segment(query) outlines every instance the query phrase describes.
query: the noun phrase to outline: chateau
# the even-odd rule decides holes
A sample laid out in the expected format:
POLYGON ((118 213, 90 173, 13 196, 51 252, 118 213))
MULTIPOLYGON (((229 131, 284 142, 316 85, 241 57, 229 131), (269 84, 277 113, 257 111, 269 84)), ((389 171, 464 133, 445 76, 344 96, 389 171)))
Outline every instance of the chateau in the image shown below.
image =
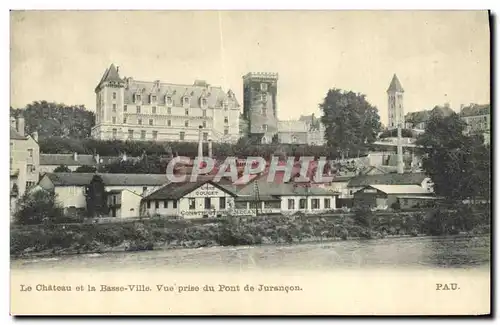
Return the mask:
POLYGON ((204 142, 210 140, 217 142, 236 142, 240 136, 239 126, 240 105, 231 90, 224 92, 221 87, 209 85, 205 81, 197 80, 191 85, 185 85, 166 83, 159 80, 151 81, 139 81, 129 77, 120 78, 118 67, 112 65, 105 71, 95 90, 96 98, 96 124, 92 131, 92 138, 104 140, 116 139, 121 140, 174 141, 197 142, 201 130, 204 142))

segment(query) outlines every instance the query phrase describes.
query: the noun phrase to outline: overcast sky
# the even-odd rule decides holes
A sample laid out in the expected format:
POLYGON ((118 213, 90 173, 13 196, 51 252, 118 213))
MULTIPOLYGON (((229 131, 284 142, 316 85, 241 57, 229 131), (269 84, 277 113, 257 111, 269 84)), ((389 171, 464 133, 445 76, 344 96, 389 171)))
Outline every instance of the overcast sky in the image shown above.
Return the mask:
POLYGON ((405 90, 405 112, 416 111, 447 102, 457 111, 461 103, 488 103, 490 94, 488 12, 424 11, 393 12, 379 11, 253 11, 168 12, 164 11, 34 12, 15 12, 11 14, 11 106, 22 107, 35 100, 57 101, 67 104, 82 104, 94 111, 95 101, 94 88, 105 70, 111 63, 120 66, 120 75, 140 80, 160 80, 165 82, 191 84, 197 78, 233 91, 242 104, 242 76, 248 72, 279 72, 278 91, 278 115, 280 119, 296 118, 303 114, 320 113, 318 106, 329 88, 334 87, 366 94, 368 101, 377 107, 383 123, 387 123, 387 88, 395 72, 405 90))

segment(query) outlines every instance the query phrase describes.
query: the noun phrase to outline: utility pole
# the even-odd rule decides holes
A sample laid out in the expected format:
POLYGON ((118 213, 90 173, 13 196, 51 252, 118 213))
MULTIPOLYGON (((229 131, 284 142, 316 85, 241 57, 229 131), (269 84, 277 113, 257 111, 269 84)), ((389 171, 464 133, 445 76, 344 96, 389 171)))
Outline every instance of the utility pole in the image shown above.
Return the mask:
POLYGON ((254 184, 255 202, 256 216, 258 216, 258 207, 260 203, 261 205, 260 199, 258 183, 257 184, 258 180, 254 180, 254 184))
POLYGON ((399 174, 403 174, 404 172, 403 150, 402 145, 402 136, 401 123, 398 123, 397 134, 397 171, 399 174))

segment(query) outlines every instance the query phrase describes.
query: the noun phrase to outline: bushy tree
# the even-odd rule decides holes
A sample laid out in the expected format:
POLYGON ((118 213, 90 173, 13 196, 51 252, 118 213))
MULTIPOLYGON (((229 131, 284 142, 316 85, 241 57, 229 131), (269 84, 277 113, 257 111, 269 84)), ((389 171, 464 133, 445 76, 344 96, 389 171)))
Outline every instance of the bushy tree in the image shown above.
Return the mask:
POLYGON ((365 95, 349 91, 345 91, 338 89, 330 89, 320 106, 323 113, 321 121, 325 127, 325 139, 330 150, 339 154, 339 155, 353 153, 357 154, 366 150, 370 144, 374 142, 381 127, 380 119, 377 108, 373 106, 366 100, 365 95))
POLYGON ((61 173, 68 173, 72 171, 68 168, 68 167, 64 165, 61 165, 57 167, 54 170, 54 172, 61 173))
POLYGON ((57 195, 53 192, 42 190, 30 191, 32 192, 27 191, 17 202, 17 209, 14 215, 16 223, 26 225, 35 224, 39 224, 46 221, 55 222, 63 218, 63 208, 57 201, 57 195))
POLYGON ((483 139, 475 135, 470 136, 465 133, 466 123, 455 113, 454 113, 446 117, 436 114, 431 116, 427 124, 425 132, 417 139, 417 144, 421 146, 423 157, 423 167, 434 183, 434 190, 436 194, 444 197, 451 201, 467 199, 473 199, 477 197, 489 198, 491 177, 490 164, 490 147, 483 144, 483 139))
POLYGON ((79 167, 75 170, 75 173, 94 173, 96 170, 96 168, 92 166, 84 165, 79 167))

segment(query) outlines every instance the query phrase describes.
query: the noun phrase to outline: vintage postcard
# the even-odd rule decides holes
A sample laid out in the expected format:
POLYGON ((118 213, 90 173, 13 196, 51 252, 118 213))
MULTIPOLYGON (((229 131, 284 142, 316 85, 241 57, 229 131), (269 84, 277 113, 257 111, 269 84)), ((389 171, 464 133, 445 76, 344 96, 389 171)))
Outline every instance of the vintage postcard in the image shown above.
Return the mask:
POLYGON ((490 13, 486 11, 30 11, 10 11, 10 277, 11 315, 489 315, 491 311, 491 190, 490 13))

